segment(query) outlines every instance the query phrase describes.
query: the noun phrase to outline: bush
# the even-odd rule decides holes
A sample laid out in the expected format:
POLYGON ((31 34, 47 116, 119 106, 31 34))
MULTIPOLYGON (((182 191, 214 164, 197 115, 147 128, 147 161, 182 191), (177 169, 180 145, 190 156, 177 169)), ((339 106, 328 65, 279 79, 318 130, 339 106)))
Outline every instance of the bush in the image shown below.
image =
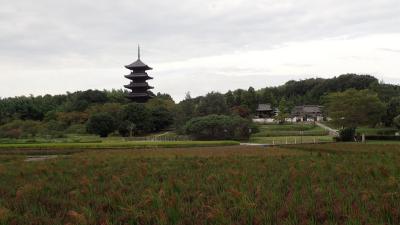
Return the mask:
POLYGON ((338 141, 347 142, 354 141, 356 130, 356 128, 344 128, 339 131, 339 136, 337 140, 338 141))
POLYGON ((24 121, 22 120, 15 120, 11 122, 6 124, 5 124, 0 127, 0 137, 5 138, 25 138, 34 137, 40 133, 43 129, 42 123, 40 122, 28 120, 24 121))
POLYGON ((72 125, 66 129, 66 133, 73 134, 85 134, 87 133, 87 129, 86 129, 85 125, 81 124, 74 124, 72 125))
POLYGON ((48 135, 53 138, 57 138, 64 137, 64 132, 66 128, 66 125, 63 123, 55 120, 51 120, 46 123, 45 124, 45 129, 44 134, 48 135))
POLYGON ((186 134, 191 136, 196 139, 201 140, 237 140, 248 139, 250 135, 251 122, 238 116, 212 115, 208 115, 210 116, 199 117, 189 120, 186 124, 184 129, 186 134))
POLYGON ((383 136, 379 135, 369 135, 371 136, 366 136, 366 140, 387 141, 400 141, 400 136, 396 136, 386 135, 383 136))
POLYGON ((111 133, 116 130, 116 124, 112 116, 107 113, 99 113, 92 115, 87 123, 86 127, 88 132, 91 133, 100 135, 100 137, 106 137, 111 133))

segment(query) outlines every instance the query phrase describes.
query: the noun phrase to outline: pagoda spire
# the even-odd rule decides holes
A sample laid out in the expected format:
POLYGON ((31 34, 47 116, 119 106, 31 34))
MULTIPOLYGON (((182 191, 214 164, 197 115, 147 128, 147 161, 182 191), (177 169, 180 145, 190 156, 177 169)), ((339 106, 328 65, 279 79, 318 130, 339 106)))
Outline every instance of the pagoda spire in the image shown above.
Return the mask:
POLYGON ((138 45, 138 58, 140 61, 140 45, 138 45))

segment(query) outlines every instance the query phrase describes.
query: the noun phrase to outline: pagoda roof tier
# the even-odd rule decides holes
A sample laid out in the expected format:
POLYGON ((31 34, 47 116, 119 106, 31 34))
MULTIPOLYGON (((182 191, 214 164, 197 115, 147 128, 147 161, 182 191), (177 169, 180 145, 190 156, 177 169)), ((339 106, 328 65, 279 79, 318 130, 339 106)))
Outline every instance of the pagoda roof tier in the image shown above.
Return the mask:
POLYGON ((138 60, 130 64, 125 66, 127 69, 134 70, 142 69, 143 70, 151 70, 153 69, 144 63, 139 59, 138 60))
POLYGON ((133 96, 151 96, 152 95, 151 92, 147 91, 145 92, 132 92, 128 93, 128 95, 133 96))
POLYGON ((125 88, 130 89, 138 87, 144 87, 148 89, 152 89, 155 87, 150 86, 146 83, 132 83, 134 84, 124 85, 125 88))
POLYGON ((152 79, 154 78, 147 75, 149 74, 145 73, 131 73, 133 74, 125 75, 125 77, 129 79, 140 78, 152 79))
POLYGON ((137 98, 150 97, 148 98, 154 97, 149 93, 130 93, 126 96, 129 98, 137 98))

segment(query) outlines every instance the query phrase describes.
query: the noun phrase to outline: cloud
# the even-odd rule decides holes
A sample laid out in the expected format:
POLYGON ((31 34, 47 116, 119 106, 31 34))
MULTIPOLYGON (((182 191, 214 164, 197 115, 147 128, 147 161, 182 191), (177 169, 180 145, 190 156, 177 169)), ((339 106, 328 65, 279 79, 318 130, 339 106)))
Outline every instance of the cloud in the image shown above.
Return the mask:
POLYGON ((12 2, 0 0, 0 47, 0 96, 27 94, 61 93, 78 89, 122 87, 124 70, 123 66, 135 60, 137 43, 143 45, 143 60, 155 67, 154 74, 159 77, 152 81, 160 92, 177 92, 173 95, 179 100, 187 90, 196 89, 195 93, 202 94, 213 89, 222 90, 238 87, 247 88, 253 79, 258 84, 277 84, 284 81, 276 77, 297 77, 334 75, 338 72, 352 72, 357 71, 377 74, 381 76, 396 77, 400 70, 391 64, 394 56, 387 51, 375 51, 368 46, 373 46, 377 49, 400 49, 392 40, 400 35, 400 3, 396 0, 326 0, 322 1, 314 0, 212 0, 208 1, 190 0, 183 1, 171 0, 162 1, 156 0, 100 0, 96 1, 82 0, 57 1, 45 0, 34 1, 22 0, 12 2), (191 79, 204 79, 205 85, 193 87, 191 79), (212 80, 215 84, 207 86, 207 80, 212 80))

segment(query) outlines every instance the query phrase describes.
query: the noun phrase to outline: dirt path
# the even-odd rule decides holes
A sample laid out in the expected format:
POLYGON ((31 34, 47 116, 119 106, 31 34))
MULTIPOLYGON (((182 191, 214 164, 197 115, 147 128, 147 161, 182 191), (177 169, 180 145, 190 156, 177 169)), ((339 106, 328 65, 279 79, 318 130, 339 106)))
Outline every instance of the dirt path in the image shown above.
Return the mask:
POLYGON ((28 157, 24 160, 27 162, 42 161, 50 159, 53 159, 58 157, 58 155, 43 155, 39 156, 26 156, 28 157))
POLYGON ((315 122, 316 125, 324 129, 329 131, 330 135, 334 136, 338 136, 339 135, 338 130, 334 129, 323 124, 318 122, 315 122))

